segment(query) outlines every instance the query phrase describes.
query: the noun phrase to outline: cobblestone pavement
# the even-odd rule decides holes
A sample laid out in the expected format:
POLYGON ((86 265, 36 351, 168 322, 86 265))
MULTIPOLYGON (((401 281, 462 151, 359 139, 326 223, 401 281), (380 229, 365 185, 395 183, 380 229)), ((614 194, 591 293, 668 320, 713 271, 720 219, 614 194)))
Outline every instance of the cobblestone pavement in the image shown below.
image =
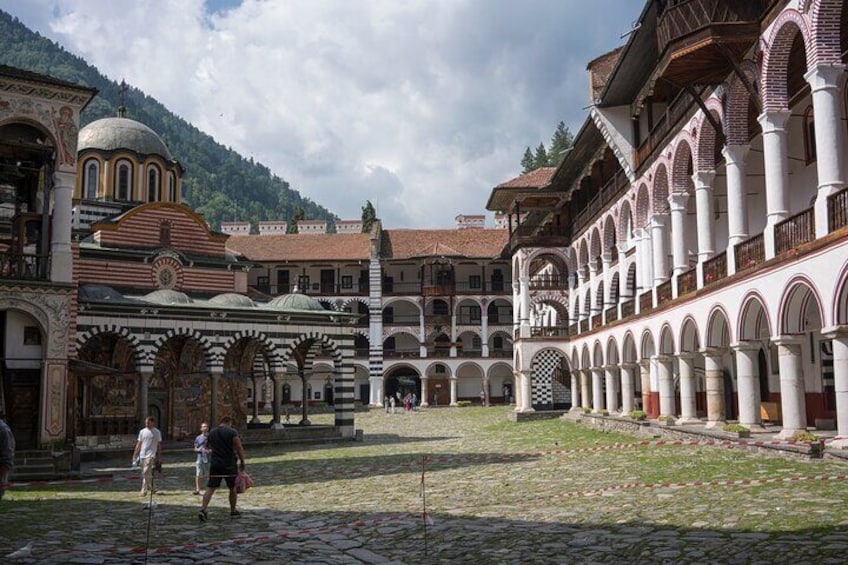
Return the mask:
POLYGON ((0 562, 39 563, 307 563, 330 564, 383 563, 845 563, 848 558, 848 506, 846 500, 848 466, 844 462, 779 456, 737 448, 684 442, 647 441, 633 436, 595 432, 563 420, 516 423, 507 421, 507 408, 440 408, 405 414, 357 413, 357 426, 366 432, 363 443, 305 448, 266 447, 248 450, 248 467, 256 486, 239 498, 242 519, 230 519, 224 491, 214 495, 206 524, 197 520, 199 497, 194 496, 191 452, 168 451, 153 503, 138 496, 139 481, 129 468, 129 457, 89 464, 90 472, 111 473, 111 478, 70 484, 13 486, 0 504, 0 562), (4 556, 32 541, 30 556, 16 559, 4 556))

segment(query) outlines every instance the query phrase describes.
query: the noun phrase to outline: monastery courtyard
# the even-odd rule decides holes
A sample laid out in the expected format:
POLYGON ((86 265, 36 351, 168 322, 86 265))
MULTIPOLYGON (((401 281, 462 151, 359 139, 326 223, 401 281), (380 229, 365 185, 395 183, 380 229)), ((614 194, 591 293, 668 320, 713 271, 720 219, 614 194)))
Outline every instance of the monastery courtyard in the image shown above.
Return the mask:
POLYGON ((118 460, 84 463, 85 469, 112 478, 57 485, 15 485, 0 504, 0 558, 32 541, 32 554, 16 563, 608 563, 844 563, 848 552, 847 463, 829 459, 813 460, 725 444, 663 442, 655 439, 594 431, 561 419, 516 424, 507 419, 507 407, 431 408, 392 415, 380 410, 357 414, 357 428, 364 430, 364 442, 339 446, 248 448, 247 461, 256 486, 240 497, 241 520, 228 517, 225 491, 215 493, 206 523, 197 522, 198 497, 193 496, 193 454, 168 445, 152 515, 138 495, 139 483, 129 466, 130 453, 118 460), (422 518, 425 499, 428 525, 422 518))

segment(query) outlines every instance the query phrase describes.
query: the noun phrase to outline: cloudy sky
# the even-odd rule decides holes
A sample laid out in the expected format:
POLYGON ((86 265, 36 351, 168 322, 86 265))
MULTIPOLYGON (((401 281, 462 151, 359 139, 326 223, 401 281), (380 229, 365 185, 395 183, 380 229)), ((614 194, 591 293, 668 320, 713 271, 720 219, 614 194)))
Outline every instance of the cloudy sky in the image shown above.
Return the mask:
POLYGON ((0 0, 0 8, 99 68, 107 77, 139 88, 222 143, 265 164, 302 193, 345 219, 359 218, 364 200, 371 199, 386 227, 452 228, 456 214, 482 214, 492 187, 519 174, 523 149, 547 143, 560 119, 576 133, 588 113, 587 61, 619 45, 644 4, 638 0, 0 0))

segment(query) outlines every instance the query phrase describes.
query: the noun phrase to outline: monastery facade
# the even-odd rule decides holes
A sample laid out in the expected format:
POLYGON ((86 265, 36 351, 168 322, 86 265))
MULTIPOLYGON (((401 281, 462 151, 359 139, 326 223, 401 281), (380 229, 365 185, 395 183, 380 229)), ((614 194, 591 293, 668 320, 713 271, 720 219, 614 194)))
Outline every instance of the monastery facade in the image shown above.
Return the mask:
POLYGON ((515 354, 518 411, 528 411, 551 405, 627 415, 640 407, 652 418, 719 426, 731 420, 756 430, 766 421, 778 422, 784 439, 813 426, 848 435, 848 222, 845 59, 848 48, 848 8, 843 1, 647 1, 625 46, 589 62, 590 111, 560 167, 537 171, 494 188, 487 207, 524 218, 510 223, 510 247, 517 319, 515 354))

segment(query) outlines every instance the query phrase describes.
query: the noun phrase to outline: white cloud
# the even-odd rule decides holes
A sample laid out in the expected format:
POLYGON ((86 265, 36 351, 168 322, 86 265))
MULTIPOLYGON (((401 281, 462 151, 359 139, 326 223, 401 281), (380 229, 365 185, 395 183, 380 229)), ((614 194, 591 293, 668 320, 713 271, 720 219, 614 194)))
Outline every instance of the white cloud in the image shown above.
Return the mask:
POLYGON ((204 0, 33 0, 22 7, 16 0, 0 0, 0 7, 93 64, 113 80, 125 79, 226 145, 265 164, 303 194, 345 218, 358 218, 363 201, 371 199, 386 227, 449 227, 457 213, 481 213, 492 187, 520 172, 519 162, 525 147, 548 141, 560 119, 576 131, 584 120, 588 94, 585 65, 591 58, 622 43, 619 36, 637 16, 640 5, 613 0, 573 1, 429 0, 420 2, 319 0, 247 1, 226 10, 208 13, 204 0))

